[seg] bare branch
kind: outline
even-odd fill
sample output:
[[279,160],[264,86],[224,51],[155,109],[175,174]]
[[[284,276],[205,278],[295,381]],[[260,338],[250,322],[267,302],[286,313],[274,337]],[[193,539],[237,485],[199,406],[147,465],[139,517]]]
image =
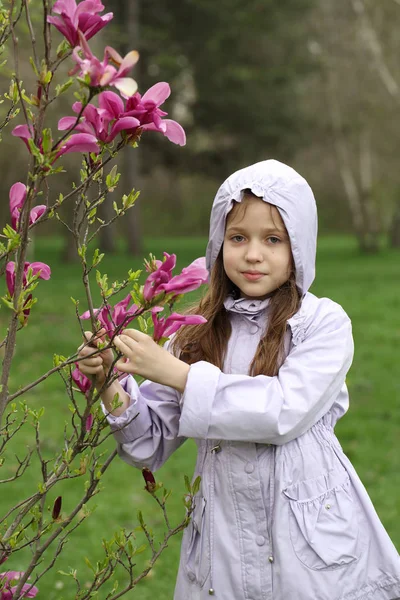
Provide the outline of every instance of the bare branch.
[[25,9],[26,19],[27,22],[30,35],[32,46],[33,57],[36,68],[39,73],[40,71],[40,66],[37,55],[36,46],[36,40],[35,33],[33,29],[30,15],[29,8],[27,0],[23,0],[23,4]]

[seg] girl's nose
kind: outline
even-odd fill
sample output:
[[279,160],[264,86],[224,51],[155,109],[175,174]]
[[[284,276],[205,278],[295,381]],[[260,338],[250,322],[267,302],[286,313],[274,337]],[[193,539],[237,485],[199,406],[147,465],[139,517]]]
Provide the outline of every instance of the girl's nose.
[[263,258],[263,256],[260,248],[258,244],[249,244],[246,251],[245,259],[249,262],[262,262]]

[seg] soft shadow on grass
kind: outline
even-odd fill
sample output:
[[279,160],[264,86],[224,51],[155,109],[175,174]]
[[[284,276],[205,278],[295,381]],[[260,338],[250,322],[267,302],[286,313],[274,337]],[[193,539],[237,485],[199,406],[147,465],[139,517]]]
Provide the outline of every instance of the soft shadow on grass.
[[[386,250],[376,256],[361,256],[352,239],[344,237],[325,237],[319,243],[317,278],[312,290],[316,295],[329,297],[340,303],[352,318],[355,342],[355,358],[348,379],[351,397],[350,411],[338,424],[336,432],[345,452],[350,458],[367,488],[379,515],[396,545],[400,549],[400,503],[398,493],[400,482],[400,454],[398,450],[400,423],[400,380],[397,375],[400,334],[400,300],[399,253]],[[33,309],[27,329],[19,333],[10,386],[12,391],[31,381],[51,367],[53,353],[68,355],[80,344],[80,333],[71,296],[80,301],[80,312],[87,310],[79,265],[63,265],[58,261],[62,242],[49,238],[37,240],[35,259],[49,263],[53,273],[50,281],[40,283],[37,289],[38,303]],[[83,558],[88,555],[92,562],[101,557],[101,539],[108,538],[117,527],[133,527],[137,525],[136,512],[141,509],[150,525],[161,535],[163,529],[161,516],[144,490],[141,474],[117,458],[104,479],[104,490],[90,504],[98,504],[95,512],[72,536],[56,567],[40,583],[40,598],[51,600],[71,600],[74,588],[69,580],[56,573],[72,566],[89,579],[90,573]],[[61,444],[64,424],[69,417],[68,400],[60,377],[52,376],[25,398],[33,408],[46,407],[42,425],[42,437],[46,455],[51,456]],[[195,445],[188,440],[156,475],[167,487],[174,490],[169,504],[173,522],[178,522],[183,516],[183,474],[192,474],[195,458]],[[178,564],[180,540],[176,537],[151,574],[129,597],[149,600],[158,594],[161,598],[171,598]],[[175,252],[178,257],[178,270],[205,252],[206,239],[201,238],[147,239],[146,252],[152,252],[160,259],[162,251]],[[36,489],[41,476],[34,468],[21,479],[3,489],[0,498],[0,514],[8,506]],[[101,273],[108,272],[110,280],[122,280],[130,268],[140,268],[141,261],[132,259],[121,252],[117,255],[108,255],[100,266]],[[63,496],[63,512],[70,510],[83,487],[83,481],[77,480],[66,484],[61,492],[54,490],[54,497],[49,498],[49,506],[60,492]],[[21,456],[26,445],[33,443],[33,429],[27,425],[18,440],[17,452]],[[1,331],[5,331],[8,314],[4,306],[0,314]],[[23,569],[22,555],[21,562],[16,558],[6,568]],[[1,471],[12,474],[11,458]],[[95,305],[100,298],[93,283]],[[113,440],[109,439],[107,447],[113,449]],[[147,560],[144,554],[139,563]]]

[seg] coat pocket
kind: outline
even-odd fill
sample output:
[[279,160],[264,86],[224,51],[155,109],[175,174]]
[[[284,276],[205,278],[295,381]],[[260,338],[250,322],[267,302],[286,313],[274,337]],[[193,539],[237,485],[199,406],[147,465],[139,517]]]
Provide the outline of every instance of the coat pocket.
[[298,482],[283,490],[284,495],[288,498],[290,507],[289,524],[291,541],[295,552],[300,561],[310,569],[321,570],[340,568],[350,564],[359,558],[358,547],[358,539],[359,529],[354,501],[351,492],[351,483],[346,470],[338,467],[315,478]]
[[208,531],[206,524],[207,503],[204,497],[198,496],[195,500],[195,506],[190,523],[188,527],[188,542],[186,554],[186,570],[190,581],[198,583],[201,587],[204,585],[209,573],[210,569],[209,542]]

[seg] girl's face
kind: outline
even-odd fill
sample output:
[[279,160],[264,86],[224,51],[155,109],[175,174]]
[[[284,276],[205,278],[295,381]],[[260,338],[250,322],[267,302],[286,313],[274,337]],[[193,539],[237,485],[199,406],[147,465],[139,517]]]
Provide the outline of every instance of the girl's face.
[[234,208],[228,216],[223,246],[223,262],[225,271],[230,280],[239,288],[242,297],[264,299],[289,279],[292,268],[292,258],[290,241],[280,214],[275,207],[258,198],[245,196],[242,202]]

